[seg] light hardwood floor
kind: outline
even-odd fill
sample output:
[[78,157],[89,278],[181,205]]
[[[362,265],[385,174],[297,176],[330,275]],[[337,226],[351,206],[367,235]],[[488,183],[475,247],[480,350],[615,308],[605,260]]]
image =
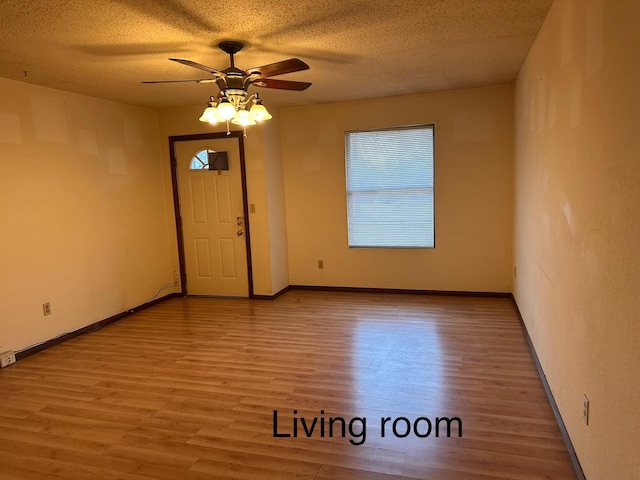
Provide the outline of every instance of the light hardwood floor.
[[[93,333],[69,341],[22,360],[0,371],[0,479],[218,480],[222,479],[289,480],[378,480],[427,479],[431,480],[576,479],[511,300],[507,299],[290,291],[275,301],[193,298],[173,298]],[[416,431],[403,438],[394,436],[391,423],[400,416],[412,422],[422,416],[432,420],[432,432],[427,436],[427,420],[420,420]],[[299,418],[324,417],[326,430],[321,437],[320,419],[308,439]],[[436,418],[460,418],[462,438],[454,420],[449,438],[441,421],[439,438],[434,433]],[[328,436],[329,418],[345,418],[345,437],[335,422],[333,437]],[[406,420],[397,420],[396,432],[405,434]],[[383,438],[380,418],[390,417]],[[274,410],[277,414],[277,434],[292,437],[274,437]],[[297,420],[298,436],[293,436],[294,416]]]

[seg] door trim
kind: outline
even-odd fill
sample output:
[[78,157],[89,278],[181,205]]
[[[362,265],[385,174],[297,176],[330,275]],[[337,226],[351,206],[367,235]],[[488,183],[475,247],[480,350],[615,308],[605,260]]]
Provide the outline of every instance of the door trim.
[[243,205],[245,224],[244,223],[247,264],[248,290],[249,298],[254,298],[250,234],[249,210],[247,188],[245,158],[243,135],[242,131],[232,131],[228,134],[224,132],[215,132],[200,134],[169,136],[169,151],[171,170],[174,205],[174,213],[177,237],[177,242],[181,287],[181,295],[186,296],[188,291],[187,286],[187,281],[182,222],[180,211],[180,200],[178,188],[177,157],[175,151],[175,144],[179,142],[236,138],[238,142],[240,162]]

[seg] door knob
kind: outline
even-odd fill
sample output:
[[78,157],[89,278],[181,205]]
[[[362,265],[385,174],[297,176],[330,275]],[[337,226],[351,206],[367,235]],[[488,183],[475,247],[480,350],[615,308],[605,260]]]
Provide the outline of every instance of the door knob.
[[238,230],[237,232],[237,236],[239,237],[243,235],[244,233],[244,231],[242,230]]

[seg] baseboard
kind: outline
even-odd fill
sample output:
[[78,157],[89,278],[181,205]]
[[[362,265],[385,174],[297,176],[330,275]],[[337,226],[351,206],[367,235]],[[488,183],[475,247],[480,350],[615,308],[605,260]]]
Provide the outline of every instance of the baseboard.
[[357,293],[405,294],[414,295],[432,295],[449,296],[472,297],[511,298],[513,297],[510,292],[487,292],[465,291],[433,290],[401,289],[381,288],[359,287],[314,286],[312,285],[290,285],[287,290],[300,290],[313,291],[334,292]]
[[183,296],[179,293],[173,293],[138,306],[105,319],[99,321],[72,332],[70,332],[50,340],[26,349],[16,353],[16,359],[17,361],[76,337],[86,334],[94,332],[106,326],[130,315],[143,310],[149,307],[165,301],[171,298]]
[[276,293],[272,295],[253,295],[249,298],[259,300],[274,300],[290,290],[291,290],[291,286],[287,286]]
[[251,295],[249,298],[253,300],[274,300],[286,293],[293,290],[306,291],[329,292],[356,293],[396,294],[453,296],[466,297],[510,298],[512,298],[511,292],[493,292],[471,291],[428,290],[408,289],[377,288],[369,287],[320,286],[318,285],[290,285],[271,295]]
[[586,480],[585,476],[574,448],[550,387],[548,383],[543,369],[538,357],[534,346],[529,335],[527,328],[515,299],[512,294],[511,297],[518,317],[520,321],[540,378],[548,398],[558,425],[562,435],[578,480]]

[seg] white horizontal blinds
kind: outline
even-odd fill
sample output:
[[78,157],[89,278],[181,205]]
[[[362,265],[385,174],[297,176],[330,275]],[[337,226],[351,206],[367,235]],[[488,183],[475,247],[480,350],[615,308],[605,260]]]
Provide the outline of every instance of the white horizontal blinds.
[[346,138],[348,218],[349,247],[408,247],[421,248],[434,247],[434,181],[433,126],[416,127],[362,132],[347,132]]

